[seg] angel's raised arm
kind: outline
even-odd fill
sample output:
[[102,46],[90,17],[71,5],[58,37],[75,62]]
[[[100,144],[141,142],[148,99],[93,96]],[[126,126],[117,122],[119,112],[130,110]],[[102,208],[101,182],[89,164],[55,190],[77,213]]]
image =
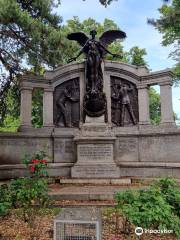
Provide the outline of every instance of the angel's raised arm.
[[103,48],[104,54],[105,55],[107,53],[113,56],[113,58],[118,57],[122,58],[124,56],[121,55],[112,53],[107,49],[100,43],[102,50]]
[[76,61],[77,58],[83,53],[84,53],[84,47],[82,48],[81,49],[75,57],[69,59],[68,62],[69,63],[75,61]]
[[108,53],[112,55],[114,57],[122,57],[122,56],[115,54],[111,53],[108,49],[107,51],[107,46],[113,42],[118,39],[124,39],[126,36],[125,32],[123,32],[119,30],[110,30],[105,32],[104,32],[99,39],[100,40],[100,44],[103,50],[104,50],[104,54]]

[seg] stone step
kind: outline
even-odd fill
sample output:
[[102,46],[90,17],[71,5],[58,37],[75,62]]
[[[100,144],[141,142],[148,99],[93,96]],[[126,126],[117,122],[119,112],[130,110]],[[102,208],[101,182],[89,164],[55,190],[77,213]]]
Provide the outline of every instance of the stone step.
[[146,187],[144,187],[135,185],[123,186],[108,185],[100,186],[96,185],[92,186],[93,185],[79,186],[81,185],[75,186],[61,185],[57,184],[54,184],[50,185],[49,195],[52,199],[57,201],[60,200],[87,200],[89,201],[94,200],[98,201],[105,200],[113,200],[116,192],[123,191],[130,189],[141,189]]
[[59,179],[59,183],[62,184],[87,184],[92,185],[90,184],[99,185],[130,185],[131,183],[131,178],[127,178],[113,179],[88,179],[82,178],[78,179],[74,178],[69,179],[65,178],[66,179]]
[[53,207],[63,207],[61,208],[70,207],[74,207],[76,208],[78,206],[82,207],[83,206],[94,207],[94,206],[98,207],[96,206],[103,207],[112,207],[116,205],[114,204],[116,204],[114,200],[102,200],[104,201],[100,200],[60,200],[58,201],[54,201],[54,203]]

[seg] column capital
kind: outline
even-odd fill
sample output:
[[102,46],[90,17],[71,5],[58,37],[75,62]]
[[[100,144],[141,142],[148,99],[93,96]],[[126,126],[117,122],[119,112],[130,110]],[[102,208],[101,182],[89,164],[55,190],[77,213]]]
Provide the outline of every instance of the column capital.
[[135,87],[137,87],[137,89],[148,89],[150,87],[146,84],[139,84]]
[[20,91],[25,90],[33,91],[33,87],[27,86],[20,86]]
[[44,88],[44,92],[53,92],[54,90],[54,88],[52,87],[47,87],[49,88]]
[[164,81],[159,83],[158,82],[159,86],[168,86],[166,85],[172,86],[173,84],[171,80],[166,80],[168,81]]

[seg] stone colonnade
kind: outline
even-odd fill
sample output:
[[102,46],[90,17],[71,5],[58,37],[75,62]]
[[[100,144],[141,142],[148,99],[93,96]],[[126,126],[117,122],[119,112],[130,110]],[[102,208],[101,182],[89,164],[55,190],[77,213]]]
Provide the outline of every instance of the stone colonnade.
[[[149,107],[149,96],[148,91],[149,87],[158,84],[160,87],[161,111],[161,124],[174,124],[173,112],[172,103],[172,74],[170,70],[166,70],[157,72],[150,72],[144,67],[138,67],[123,63],[121,63],[106,61],[104,69],[105,89],[106,94],[108,103],[108,118],[109,124],[111,121],[111,112],[110,79],[111,76],[116,76],[127,80],[135,83],[138,90],[139,118],[139,125],[145,125],[150,124]],[[62,83],[75,77],[80,77],[80,106],[82,106],[84,83],[84,64],[82,63],[80,64],[71,64],[64,66],[58,68],[53,71],[48,71],[44,77],[29,75],[23,76],[21,82],[20,88],[21,94],[21,129],[27,129],[32,128],[31,120],[32,104],[32,92],[34,88],[40,88],[44,89],[43,98],[43,127],[53,127],[53,93],[54,89],[57,85]]]
[[[161,112],[161,124],[173,124],[174,122],[173,112],[172,101],[172,83],[171,81],[167,81],[158,84],[160,87],[160,92]],[[148,90],[150,86],[146,85],[139,85],[138,88],[138,94],[139,114],[139,124],[150,124],[149,105],[149,97]]]
[[[27,128],[31,128],[32,126],[31,121],[32,103],[32,92],[33,88],[23,87],[20,88],[21,94],[21,104],[20,115],[21,127]],[[43,127],[52,127],[53,125],[53,91],[48,89],[44,89],[43,100]]]
[[[161,124],[174,124],[173,110],[172,101],[172,81],[167,81],[163,82],[157,83],[160,87],[160,93],[161,111]],[[141,85],[139,86],[138,86],[139,106],[139,123],[142,124],[146,124],[150,122],[149,111],[149,100],[148,89],[150,85]]]

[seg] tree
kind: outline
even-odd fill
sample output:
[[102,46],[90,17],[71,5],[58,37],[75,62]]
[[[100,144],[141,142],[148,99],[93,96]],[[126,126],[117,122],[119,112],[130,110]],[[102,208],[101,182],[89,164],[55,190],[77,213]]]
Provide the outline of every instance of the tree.
[[63,45],[63,33],[60,26],[61,22],[61,18],[52,12],[52,9],[58,5],[60,1],[58,1],[56,6],[54,0],[26,0],[28,1],[20,0],[0,0],[0,66],[1,70],[0,81],[0,123],[2,124],[6,115],[7,107],[6,99],[10,88],[13,87],[17,96],[19,95],[17,85],[18,79],[18,75],[30,68],[38,73],[43,65],[51,67],[55,67],[59,63],[63,61],[61,53],[61,48]]
[[149,94],[150,104],[150,119],[152,124],[155,125],[159,124],[161,119],[161,110],[160,95],[155,89],[151,87],[149,90]]
[[[176,84],[180,79],[180,1],[178,0],[171,0],[173,1],[168,0],[164,0],[164,4],[163,5],[159,10],[160,14],[160,18],[155,20],[156,19],[148,19],[148,23],[152,24],[161,34],[162,32],[163,40],[162,42],[163,46],[172,45],[173,45],[174,49],[175,49],[170,55],[173,59],[177,61],[177,63],[174,68],[175,77],[174,77]],[[169,5],[165,3],[170,3]]]
[[25,68],[24,67],[22,60],[26,60],[27,64],[29,64],[37,68],[42,64],[46,64],[50,66],[55,66],[61,59],[60,48],[62,45],[62,33],[60,29],[61,18],[58,16],[52,13],[52,8],[55,6],[52,0],[36,0],[32,1],[14,0],[0,0],[0,38],[1,36],[0,45],[0,58],[1,62],[6,69],[10,74],[15,74]]
[[130,58],[129,60],[132,65],[143,66],[147,66],[147,62],[144,60],[144,56],[147,55],[146,51],[145,49],[141,49],[137,46],[133,47],[132,47],[129,52],[129,56]]

